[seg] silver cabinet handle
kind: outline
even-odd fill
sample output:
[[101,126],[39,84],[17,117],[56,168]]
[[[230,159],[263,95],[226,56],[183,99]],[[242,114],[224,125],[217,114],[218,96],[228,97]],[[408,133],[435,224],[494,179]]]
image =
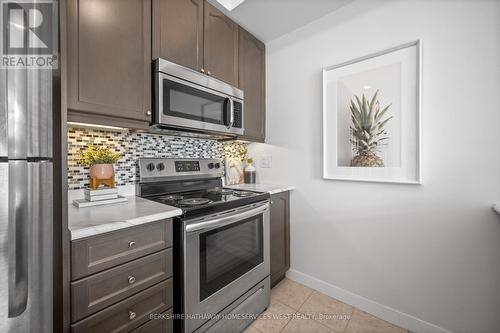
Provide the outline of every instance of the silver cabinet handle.
[[201,70],[201,73],[205,73],[205,72],[204,68],[201,68],[200,72]]
[[136,278],[133,276],[128,276],[128,280],[129,284],[134,284],[136,282]]
[[131,311],[129,311],[129,318],[130,320],[134,320],[136,317],[137,316],[135,312]]
[[128,247],[131,248],[135,246],[137,244],[133,241],[131,241],[128,243]]
[[27,309],[28,290],[28,240],[29,236],[28,191],[28,166],[26,161],[9,161],[8,182],[9,191],[8,198],[8,252],[9,256],[8,265],[8,318],[18,317]]
[[147,110],[146,113],[148,116],[152,116],[150,115],[152,114],[150,110]]
[[211,72],[209,71],[207,71],[207,75],[211,75]]

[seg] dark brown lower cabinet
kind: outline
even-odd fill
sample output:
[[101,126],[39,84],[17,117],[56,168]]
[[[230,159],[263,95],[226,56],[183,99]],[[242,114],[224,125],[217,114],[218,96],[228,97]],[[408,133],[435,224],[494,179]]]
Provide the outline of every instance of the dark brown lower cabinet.
[[169,333],[174,331],[171,316],[173,300],[172,218],[142,225],[97,235],[84,239],[72,241],[71,248],[71,266],[72,270],[71,293],[71,333],[97,333],[156,332]]
[[283,279],[290,266],[290,225],[289,192],[287,191],[271,195],[270,224],[270,245],[271,287],[273,287]]
[[172,279],[169,279],[127,299],[109,307],[87,318],[80,321],[72,326],[71,333],[107,333],[111,332],[118,333],[122,333],[129,332],[134,329],[147,322],[151,319],[151,315],[160,314],[171,308],[173,304],[172,285]]

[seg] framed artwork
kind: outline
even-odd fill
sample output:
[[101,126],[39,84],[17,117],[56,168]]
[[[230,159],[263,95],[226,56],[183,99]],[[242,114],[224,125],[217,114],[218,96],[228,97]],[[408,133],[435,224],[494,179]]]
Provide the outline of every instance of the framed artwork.
[[421,109],[421,93],[422,51],[421,40],[412,42],[360,58],[323,69],[323,179],[422,184]]

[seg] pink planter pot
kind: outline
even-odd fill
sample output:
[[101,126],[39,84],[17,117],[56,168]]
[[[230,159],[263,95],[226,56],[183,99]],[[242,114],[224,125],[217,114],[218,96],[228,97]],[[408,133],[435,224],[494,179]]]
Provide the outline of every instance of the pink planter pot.
[[113,164],[97,164],[90,167],[90,177],[97,179],[109,179],[113,177],[114,177],[114,168]]

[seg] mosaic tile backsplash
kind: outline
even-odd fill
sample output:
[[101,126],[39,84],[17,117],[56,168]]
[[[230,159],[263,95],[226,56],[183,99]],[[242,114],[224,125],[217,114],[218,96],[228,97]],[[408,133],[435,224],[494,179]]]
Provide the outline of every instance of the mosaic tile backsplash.
[[69,127],[68,132],[68,189],[73,190],[88,187],[88,167],[84,167],[78,164],[79,152],[91,144],[109,147],[123,156],[115,165],[115,178],[117,186],[135,184],[138,180],[138,174],[137,159],[143,157],[191,158],[210,158],[241,157],[241,149],[245,147],[245,143],[235,142],[221,142],[213,140],[169,136],[129,131],[119,131]]

